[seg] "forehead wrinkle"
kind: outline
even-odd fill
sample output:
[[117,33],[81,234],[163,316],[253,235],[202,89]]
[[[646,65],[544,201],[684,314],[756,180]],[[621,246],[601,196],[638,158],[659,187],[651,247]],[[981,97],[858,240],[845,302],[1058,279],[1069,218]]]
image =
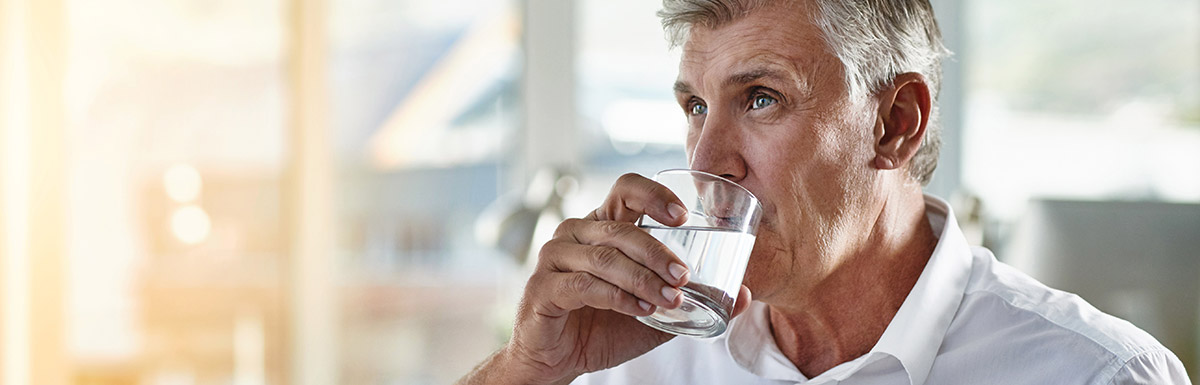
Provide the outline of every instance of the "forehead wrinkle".
[[736,72],[725,81],[726,86],[747,84],[765,78],[790,83],[803,92],[810,91],[810,86],[806,74],[803,70],[799,60],[792,59],[778,53],[769,51],[756,54],[745,61],[743,67],[748,67],[748,69]]
[[735,73],[724,80],[724,87],[738,86],[752,83],[764,78],[775,80],[781,80],[786,78],[781,72],[771,68],[757,67],[741,72]]
[[[727,88],[741,86],[755,82],[761,79],[766,79],[793,85],[802,92],[810,92],[810,85],[796,60],[790,60],[774,52],[761,52],[745,60],[739,61],[729,70],[732,74],[721,80],[720,87]],[[673,89],[677,95],[695,94],[696,92],[691,83],[681,77],[673,84]],[[703,72],[714,69],[712,65],[708,65]],[[702,83],[706,83],[705,79],[697,79]],[[702,64],[697,62],[693,64]]]
[[[827,69],[824,55],[836,59],[826,46],[822,32],[809,17],[809,13],[816,11],[809,2],[773,2],[766,6],[754,9],[751,14],[768,15],[769,22],[746,17],[716,26],[695,26],[691,32],[691,38],[685,42],[683,59],[679,64],[709,69],[725,64],[728,73],[732,73],[756,63],[761,66],[774,66],[788,75],[787,80],[792,80],[799,89],[809,91],[814,82],[819,80],[817,74]],[[731,59],[733,63],[720,63]]]
[[[685,43],[680,65],[680,79],[676,83],[675,92],[694,94],[707,88],[708,80],[717,80],[722,87],[738,84],[744,84],[767,76],[785,81],[801,92],[812,92],[816,75],[825,70],[823,60],[824,43],[817,37],[797,33],[816,27],[809,25],[797,26],[786,31],[779,31],[777,26],[756,24],[742,26],[735,22],[715,28],[696,27],[692,32],[692,38]],[[736,74],[723,79],[705,79],[713,70]],[[683,78],[690,71],[693,78]]]

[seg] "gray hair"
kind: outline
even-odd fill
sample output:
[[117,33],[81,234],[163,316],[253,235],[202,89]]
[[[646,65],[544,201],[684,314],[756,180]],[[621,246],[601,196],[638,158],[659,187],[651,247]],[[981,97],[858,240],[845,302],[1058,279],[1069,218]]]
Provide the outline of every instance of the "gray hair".
[[[822,31],[826,45],[844,66],[845,81],[850,97],[855,98],[873,95],[891,84],[900,73],[913,72],[922,74],[930,88],[932,105],[924,139],[908,170],[910,175],[924,186],[928,184],[936,167],[941,143],[941,127],[938,117],[938,96],[941,78],[941,61],[951,53],[943,45],[941,35],[928,0],[814,0],[817,11],[812,20]],[[697,25],[708,28],[714,28],[733,21],[755,10],[779,0],[663,0],[663,9],[658,12],[672,48],[681,45],[687,40],[691,27]]]

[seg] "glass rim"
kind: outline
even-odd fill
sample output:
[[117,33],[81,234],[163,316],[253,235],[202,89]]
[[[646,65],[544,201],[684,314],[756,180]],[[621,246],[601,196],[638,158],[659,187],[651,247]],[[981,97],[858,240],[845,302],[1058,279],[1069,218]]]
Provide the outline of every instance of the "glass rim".
[[698,170],[683,168],[673,168],[669,169],[666,169],[659,171],[655,174],[655,178],[659,175],[666,174],[686,173],[691,174],[700,174],[709,177],[734,185],[749,195],[755,206],[761,207],[761,201],[750,191],[743,186],[724,177],[707,172]]

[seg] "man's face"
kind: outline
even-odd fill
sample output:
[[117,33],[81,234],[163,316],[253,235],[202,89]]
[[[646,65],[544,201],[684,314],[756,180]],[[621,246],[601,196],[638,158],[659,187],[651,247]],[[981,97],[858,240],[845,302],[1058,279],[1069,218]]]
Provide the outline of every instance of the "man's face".
[[819,29],[810,23],[803,7],[782,5],[752,12],[740,19],[714,29],[695,26],[683,50],[675,96],[690,120],[686,147],[691,167],[727,177],[751,190],[764,203],[764,215],[745,280],[756,298],[770,303],[773,297],[812,291],[842,261],[838,258],[869,230],[863,217],[865,197],[874,180],[870,168],[873,156],[872,128],[875,118],[867,102],[848,99],[840,62],[825,48]]

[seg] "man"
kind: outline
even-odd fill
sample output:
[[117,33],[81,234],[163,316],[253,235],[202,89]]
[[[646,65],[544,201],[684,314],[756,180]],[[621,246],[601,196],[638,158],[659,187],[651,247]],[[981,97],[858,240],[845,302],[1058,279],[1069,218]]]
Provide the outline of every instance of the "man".
[[1149,335],[1126,322],[1101,313],[1076,296],[1048,288],[996,260],[986,249],[968,247],[946,202],[922,193],[921,186],[929,180],[937,159],[936,100],[943,48],[928,0],[665,0],[661,17],[682,53],[676,96],[691,126],[685,144],[691,168],[719,174],[746,187],[764,202],[764,216],[729,331],[714,339],[673,338],[641,324],[632,317],[651,314],[657,306],[676,307],[688,274],[677,256],[631,223],[644,213],[665,224],[681,224],[684,214],[673,195],[654,182],[633,174],[620,177],[602,206],[584,218],[565,221],[540,252],[538,266],[528,282],[511,341],[460,382],[484,384],[789,384],[1190,384],[1179,360]]

